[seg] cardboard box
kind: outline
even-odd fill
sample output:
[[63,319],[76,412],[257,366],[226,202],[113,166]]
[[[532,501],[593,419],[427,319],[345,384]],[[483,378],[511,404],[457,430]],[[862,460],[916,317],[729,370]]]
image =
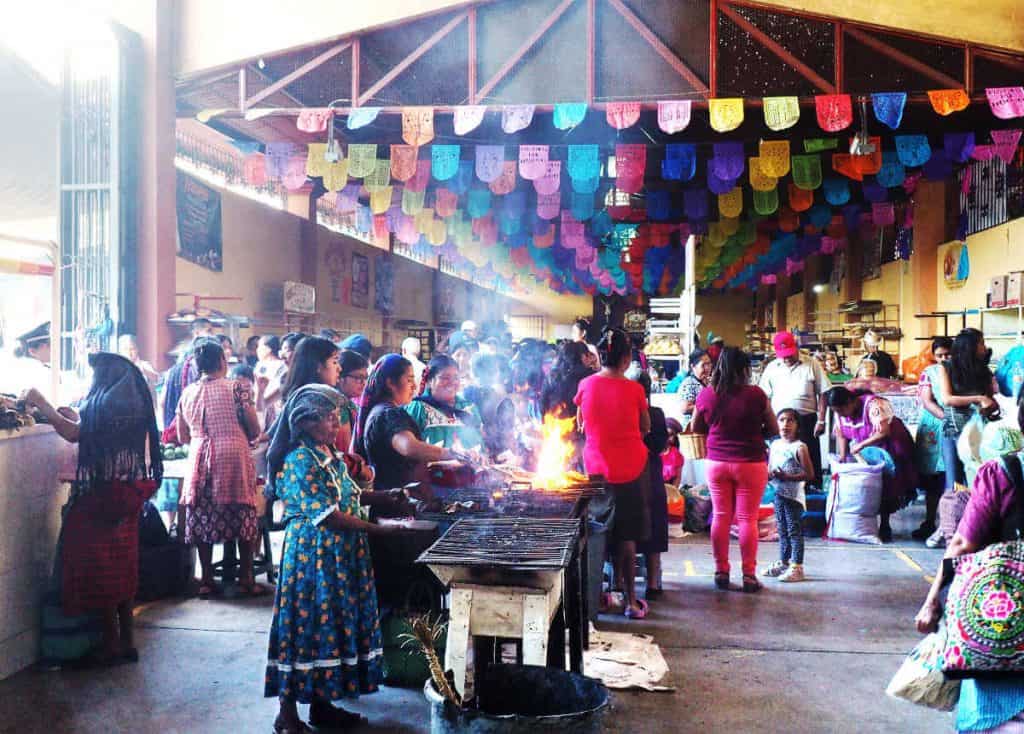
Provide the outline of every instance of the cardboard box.
[[1009,273],[1007,279],[1006,294],[1006,298],[1005,302],[1006,306],[1018,306],[1024,303],[1024,272],[1018,271]]
[[1007,276],[1001,276],[993,277],[990,282],[989,295],[989,307],[994,308],[998,308],[1005,307],[1006,301]]

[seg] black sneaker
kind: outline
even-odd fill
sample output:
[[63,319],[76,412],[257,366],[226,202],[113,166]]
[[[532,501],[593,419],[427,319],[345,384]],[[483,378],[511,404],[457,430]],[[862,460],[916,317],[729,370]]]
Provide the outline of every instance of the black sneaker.
[[928,539],[936,530],[936,526],[933,524],[922,523],[920,527],[911,533],[912,539],[923,541]]

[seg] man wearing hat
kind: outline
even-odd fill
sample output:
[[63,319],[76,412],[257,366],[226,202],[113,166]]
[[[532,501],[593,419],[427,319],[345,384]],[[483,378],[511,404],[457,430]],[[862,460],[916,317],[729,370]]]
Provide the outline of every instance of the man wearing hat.
[[4,375],[0,389],[2,391],[17,395],[30,388],[37,388],[48,400],[52,400],[52,376],[50,364],[51,354],[51,337],[50,333],[51,323],[47,321],[18,337],[14,353],[15,359]]
[[896,379],[898,372],[895,362],[889,354],[881,350],[883,340],[874,330],[869,330],[864,334],[863,341],[866,352],[864,359],[871,359],[877,366],[876,377],[892,380]]
[[831,385],[823,368],[817,360],[801,355],[794,335],[786,331],[775,333],[773,341],[776,358],[765,367],[759,385],[769,398],[774,413],[789,408],[798,412],[798,436],[809,448],[816,476],[820,482],[821,468],[820,437],[825,429],[826,393]]

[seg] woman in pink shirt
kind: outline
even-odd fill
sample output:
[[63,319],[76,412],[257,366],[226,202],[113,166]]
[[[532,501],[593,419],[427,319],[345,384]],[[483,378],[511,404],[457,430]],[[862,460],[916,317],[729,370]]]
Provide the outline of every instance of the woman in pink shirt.
[[621,575],[627,600],[625,615],[631,618],[643,618],[647,612],[646,602],[637,599],[635,590],[636,544],[649,538],[651,522],[647,500],[649,478],[647,468],[648,452],[643,440],[651,425],[647,401],[643,387],[623,376],[631,361],[631,344],[625,332],[615,329],[606,331],[598,346],[602,367],[600,372],[581,381],[574,402],[579,407],[578,419],[585,434],[584,462],[587,473],[604,475],[616,506],[610,535],[617,548],[617,573]]
[[716,365],[709,385],[698,396],[691,431],[707,434],[707,475],[713,508],[711,536],[716,568],[714,579],[717,589],[729,589],[729,531],[734,514],[738,525],[743,577],[743,591],[749,593],[760,591],[762,586],[756,575],[758,537],[757,516],[761,498],[768,480],[765,438],[779,434],[777,421],[766,394],[758,387],[750,385],[750,359],[738,347],[725,347]]

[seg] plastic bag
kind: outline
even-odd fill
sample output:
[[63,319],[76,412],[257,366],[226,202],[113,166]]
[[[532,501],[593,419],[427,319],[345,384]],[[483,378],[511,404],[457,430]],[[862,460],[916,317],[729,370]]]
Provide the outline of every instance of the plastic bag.
[[932,353],[931,343],[927,343],[917,355],[908,358],[902,361],[901,365],[904,378],[904,382],[914,384],[918,383],[926,368],[935,363],[935,359]]
[[979,413],[975,412],[964,427],[957,441],[957,454],[964,466],[967,487],[971,487],[978,470],[983,462],[980,454],[980,450],[986,426],[986,421]]
[[995,375],[1001,394],[1008,397],[1018,399],[1024,384],[1024,346],[1015,346],[1000,360]]
[[945,644],[945,631],[942,627],[939,632],[929,634],[909,654],[888,685],[886,692],[890,697],[903,699],[915,704],[950,712],[958,702],[960,690],[960,680],[947,680],[941,670],[941,657]]

